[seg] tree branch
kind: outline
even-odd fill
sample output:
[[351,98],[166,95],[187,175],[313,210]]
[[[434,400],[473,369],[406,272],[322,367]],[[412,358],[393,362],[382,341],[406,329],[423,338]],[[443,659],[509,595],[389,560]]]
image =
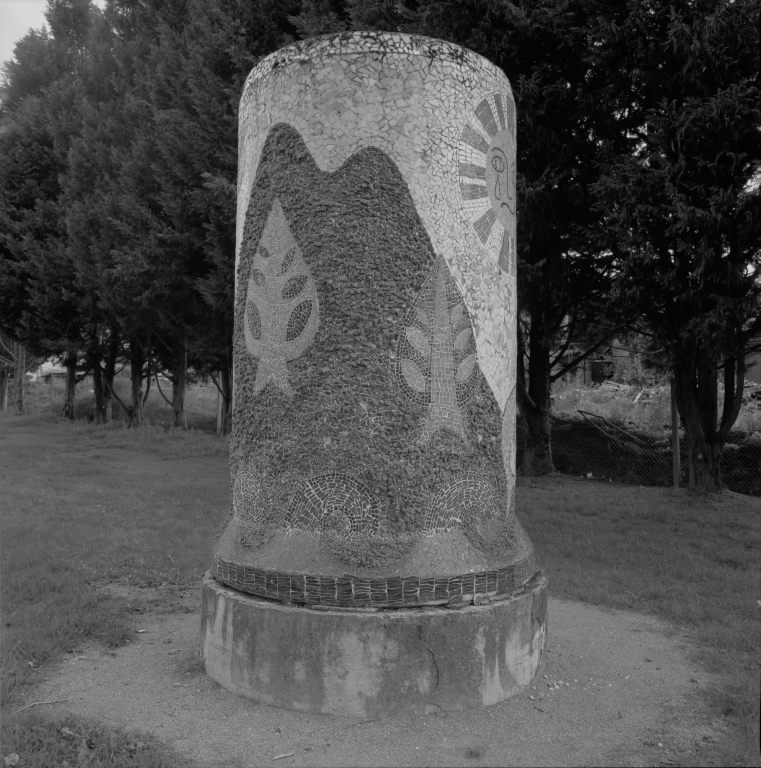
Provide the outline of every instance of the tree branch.
[[102,375],[102,379],[105,383],[109,390],[111,394],[116,400],[120,405],[124,411],[130,418],[132,418],[132,412],[131,407],[127,407],[116,393],[116,392],[108,378]]
[[[745,351],[743,347],[738,354],[734,361],[736,365],[725,365],[724,376],[725,386],[721,425],[716,435],[717,440],[722,444],[726,441],[730,430],[738,418],[742,405],[746,367],[745,360]],[[731,391],[732,397],[728,397]]]
[[159,392],[160,392],[161,396],[170,407],[172,406],[172,402],[171,401],[167,399],[162,390],[159,382],[158,375],[155,376],[156,381],[156,385]]
[[582,354],[562,368],[558,373],[550,376],[550,382],[553,383],[571,370],[588,357],[594,353],[607,342],[608,336],[606,336]]
[[555,358],[550,363],[550,368],[551,370],[562,357],[570,346],[573,333],[575,329],[577,314],[577,308],[574,308],[573,315],[569,324],[564,344],[560,348]]
[[214,374],[214,373],[210,371],[209,374],[211,378],[218,390],[222,397],[229,401],[230,398],[221,386]]

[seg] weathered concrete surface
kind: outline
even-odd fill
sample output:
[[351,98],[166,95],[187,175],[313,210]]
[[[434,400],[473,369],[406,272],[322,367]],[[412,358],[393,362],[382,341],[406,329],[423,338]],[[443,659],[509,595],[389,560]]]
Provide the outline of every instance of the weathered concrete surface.
[[263,703],[304,712],[361,717],[467,709],[497,703],[523,690],[542,671],[547,634],[546,613],[546,583],[544,579],[530,592],[512,600],[454,610],[442,608],[406,609],[368,613],[348,613],[335,610],[321,611],[269,602],[225,587],[207,574],[202,589],[201,654],[207,673],[225,688]]

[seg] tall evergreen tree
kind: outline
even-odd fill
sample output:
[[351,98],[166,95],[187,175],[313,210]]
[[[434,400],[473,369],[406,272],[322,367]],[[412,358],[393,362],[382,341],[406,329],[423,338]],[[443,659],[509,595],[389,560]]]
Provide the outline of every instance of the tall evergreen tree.
[[66,234],[61,203],[60,180],[66,169],[66,149],[60,140],[65,126],[69,124],[70,100],[56,101],[55,97],[76,68],[89,27],[86,16],[92,9],[88,0],[51,0],[46,13],[53,35],[46,30],[31,31],[16,44],[13,60],[4,64],[0,144],[0,312],[5,330],[41,353],[63,355],[68,370],[65,406],[65,414],[72,417],[77,354],[81,344],[82,322],[77,310],[77,293],[72,269],[66,255]]
[[[237,149],[238,105],[243,84],[250,70],[263,57],[291,40],[292,26],[287,17],[298,9],[297,4],[232,0],[211,3],[189,0],[175,3],[156,4],[152,29],[155,37],[138,91],[151,104],[153,115],[151,172],[156,185],[151,195],[156,204],[143,241],[142,253],[150,259],[160,258],[166,266],[162,315],[166,328],[174,328],[175,360],[181,359],[183,350],[195,367],[213,373],[225,400],[224,424],[228,424],[231,385]],[[180,393],[178,370],[174,375],[176,395]]]
[[[644,117],[630,134],[631,147],[623,151],[609,144],[603,160],[603,176],[594,188],[603,222],[602,238],[619,256],[613,306],[640,312],[658,341],[666,349],[674,375],[677,405],[686,436],[690,489],[713,491],[721,488],[720,462],[723,446],[741,408],[746,357],[750,340],[761,330],[761,140],[761,104],[759,38],[761,2],[754,0],[715,3],[704,0],[678,0],[669,4],[651,1],[635,4],[622,24],[606,27],[599,54],[607,70],[619,73],[618,112],[637,112]],[[718,411],[719,375],[724,383],[723,408]]]

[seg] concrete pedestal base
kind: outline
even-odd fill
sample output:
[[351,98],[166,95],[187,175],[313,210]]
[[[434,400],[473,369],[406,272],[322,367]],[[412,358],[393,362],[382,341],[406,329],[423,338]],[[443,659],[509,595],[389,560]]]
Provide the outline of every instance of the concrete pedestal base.
[[546,638],[546,583],[543,578],[532,591],[510,600],[456,610],[441,608],[417,608],[365,613],[357,613],[286,606],[229,589],[207,574],[203,582],[201,652],[207,674],[227,689],[267,704],[305,712],[364,717],[463,709],[493,704],[514,695],[530,684],[542,668]]

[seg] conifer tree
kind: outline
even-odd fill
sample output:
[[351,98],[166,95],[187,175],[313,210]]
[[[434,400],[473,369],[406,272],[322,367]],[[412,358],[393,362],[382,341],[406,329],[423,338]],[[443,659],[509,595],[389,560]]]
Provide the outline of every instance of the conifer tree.
[[[656,342],[666,350],[674,376],[677,406],[685,430],[690,489],[712,492],[721,488],[720,464],[723,447],[742,405],[745,357],[761,327],[761,141],[761,99],[759,58],[761,1],[751,0],[724,3],[683,1],[668,4],[650,3],[634,6],[624,23],[605,28],[598,54],[605,67],[620,77],[617,112],[638,112],[643,119],[630,134],[630,146],[608,142],[603,175],[594,188],[601,217],[600,238],[618,255],[618,275],[611,305],[622,311],[641,314]],[[723,406],[719,412],[719,377],[724,380]]]

